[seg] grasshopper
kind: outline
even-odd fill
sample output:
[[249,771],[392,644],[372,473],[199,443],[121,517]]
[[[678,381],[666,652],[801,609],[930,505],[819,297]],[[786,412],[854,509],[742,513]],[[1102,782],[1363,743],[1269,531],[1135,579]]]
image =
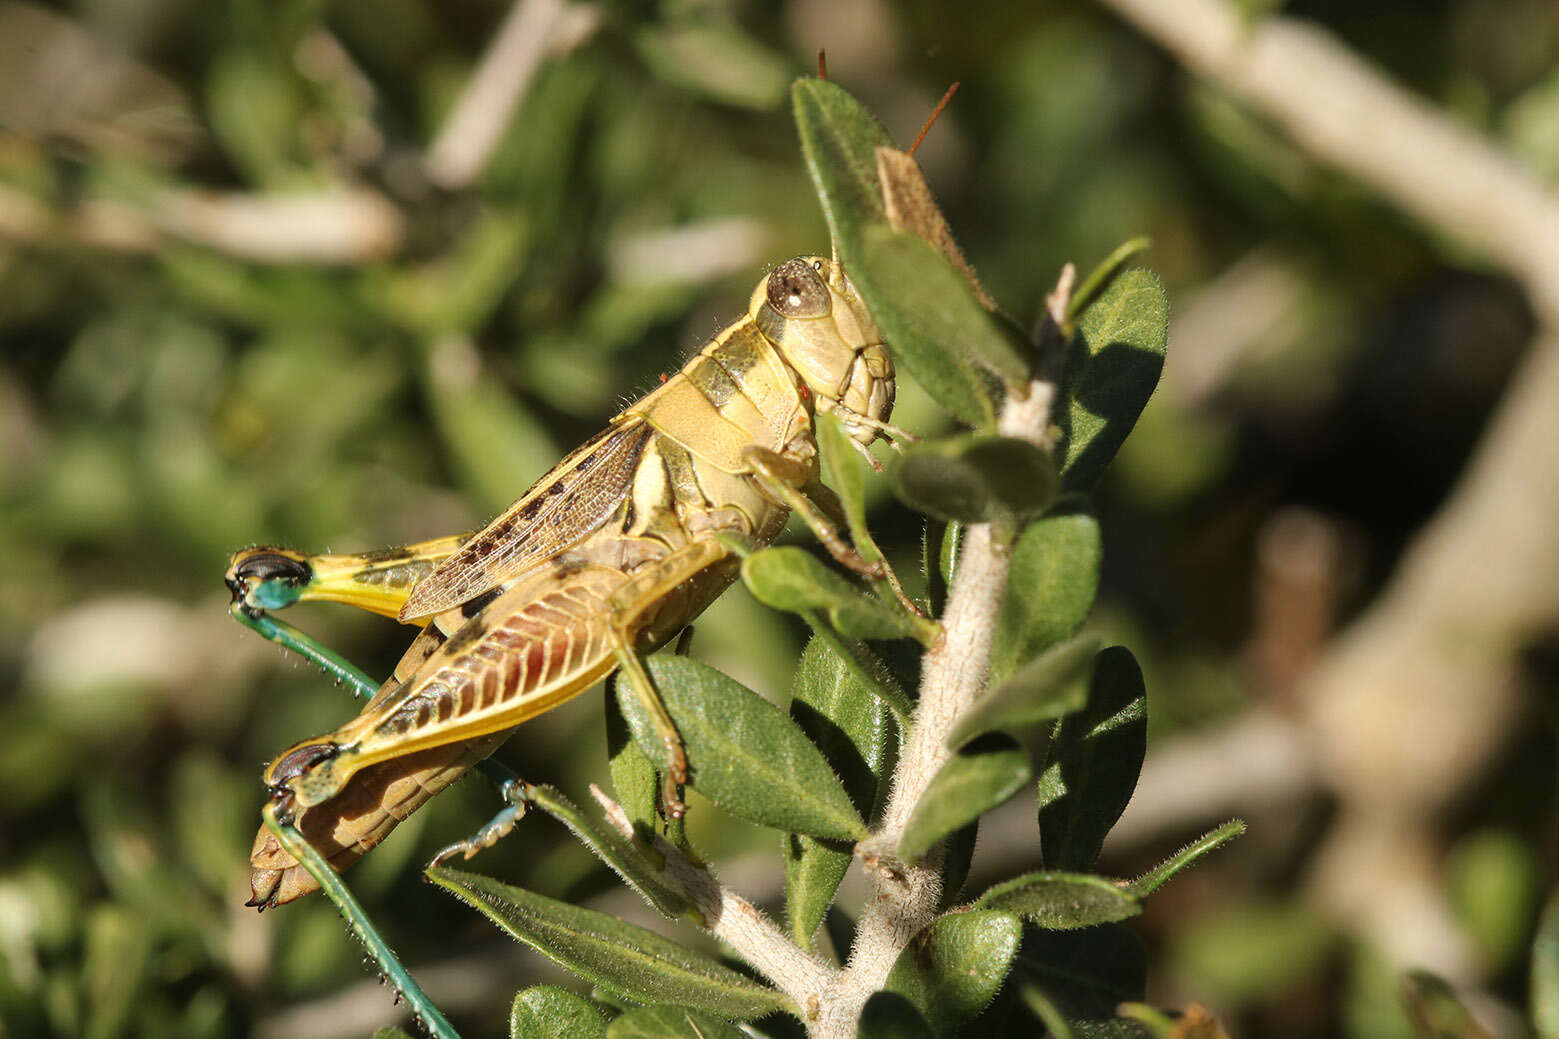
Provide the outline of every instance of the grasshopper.
[[[514,728],[620,670],[654,726],[662,751],[662,808],[674,818],[684,812],[679,789],[688,777],[687,755],[640,657],[668,642],[727,588],[739,570],[738,546],[770,544],[794,509],[838,561],[860,573],[887,580],[902,603],[914,610],[885,563],[868,563],[837,534],[837,502],[819,482],[813,414],[834,412],[859,451],[889,433],[895,370],[876,325],[837,261],[799,256],[774,268],[754,289],[746,315],[715,336],[676,375],[613,418],[607,429],[567,456],[507,510],[478,532],[359,555],[309,555],[273,547],[249,548],[234,555],[227,577],[238,619],[342,675],[357,672],[265,612],[308,599],[347,603],[421,627],[393,674],[356,718],[330,733],[296,744],[269,765],[264,776],[277,818],[290,822],[339,870],[385,838],[394,825],[495,750]],[[262,909],[293,900],[318,885],[263,827],[251,853],[253,905]],[[475,851],[508,826],[500,820],[451,850]]]

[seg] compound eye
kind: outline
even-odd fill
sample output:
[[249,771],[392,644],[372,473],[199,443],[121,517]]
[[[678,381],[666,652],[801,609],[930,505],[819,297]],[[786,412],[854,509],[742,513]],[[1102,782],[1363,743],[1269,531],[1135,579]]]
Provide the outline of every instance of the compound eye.
[[830,313],[832,305],[831,295],[819,273],[806,259],[798,258],[783,263],[771,272],[768,279],[767,297],[769,305],[781,316],[788,319],[822,317]]

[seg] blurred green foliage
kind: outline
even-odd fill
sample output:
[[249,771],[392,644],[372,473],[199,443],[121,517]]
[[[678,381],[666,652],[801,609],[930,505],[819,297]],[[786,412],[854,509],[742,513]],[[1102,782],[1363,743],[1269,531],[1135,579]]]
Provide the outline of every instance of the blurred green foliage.
[[[868,100],[905,142],[949,80],[964,87],[920,154],[971,260],[996,298],[1027,319],[1066,260],[1088,268],[1122,240],[1142,232],[1179,308],[1240,262],[1269,277],[1240,297],[1268,304],[1249,350],[1198,397],[1161,393],[1101,487],[1103,632],[1139,647],[1157,706],[1150,740],[1241,707],[1256,534],[1276,505],[1300,500],[1340,515],[1366,542],[1356,602],[1373,590],[1469,453],[1531,325],[1514,288],[1288,144],[1277,129],[1203,86],[1099,11],[1062,4],[872,4],[601,3],[571,46],[548,55],[477,180],[451,189],[431,183],[421,162],[504,15],[496,3],[84,0],[47,7],[0,4],[0,803],[0,1035],[324,1035],[288,1012],[370,982],[331,909],[317,898],[258,919],[240,906],[264,760],[299,737],[335,726],[352,711],[343,694],[228,623],[220,577],[232,549],[261,541],[350,551],[476,526],[740,308],[763,266],[828,243],[783,97],[825,45],[832,75]],[[1409,1035],[1398,980],[1304,905],[1303,860],[1325,805],[1206,870],[1139,922],[1156,969],[1249,1035]],[[1559,17],[1548,3],[1290,3],[1551,178],[1559,171]],[[1521,1007],[1528,987],[1523,955],[1554,872],[1553,726],[1545,716],[1449,828],[1448,898],[1464,913],[1493,992]],[[450,1009],[467,1035],[496,1034],[517,978],[537,969],[416,876],[431,850],[474,829],[492,808],[489,792],[472,782],[415,816],[350,877],[412,966],[431,961],[477,980],[481,998]],[[257,259],[194,232],[169,207],[179,201],[344,189],[371,190],[395,213],[396,233],[365,223],[354,259]],[[696,654],[770,696],[787,688],[803,631],[735,589],[699,623]],[[521,774],[579,789],[603,773],[602,697],[594,693],[528,727],[502,754]],[[540,821],[484,857],[482,871],[569,901],[609,889],[610,879],[562,830]],[[410,633],[387,621],[318,609],[300,622],[376,674],[387,672]],[[711,822],[694,840],[712,858],[757,845],[759,831]],[[897,421],[925,432],[947,421],[909,386]],[[876,531],[901,571],[913,571],[919,530]],[[1115,865],[1125,875],[1172,850],[1176,835]]]

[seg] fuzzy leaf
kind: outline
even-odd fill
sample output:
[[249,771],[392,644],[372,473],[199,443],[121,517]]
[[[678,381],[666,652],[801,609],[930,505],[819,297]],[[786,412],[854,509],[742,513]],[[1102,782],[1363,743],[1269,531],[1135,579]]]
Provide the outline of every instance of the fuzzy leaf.
[[603,1039],[607,1034],[607,1023],[600,1010],[589,1001],[573,993],[557,987],[542,985],[523,990],[513,1000],[510,1017],[510,1039]]
[[944,906],[957,904],[959,894],[968,876],[978,836],[979,820],[977,819],[948,835],[943,862],[944,883],[941,899]]
[[694,1009],[676,1006],[663,1005],[634,1009],[613,1021],[606,1030],[607,1039],[745,1039],[744,1033],[726,1021]]
[[656,802],[659,786],[654,765],[632,736],[627,723],[618,705],[618,688],[622,675],[614,673],[605,684],[605,718],[609,768],[617,800],[633,823],[649,832],[653,830],[656,818]]
[[1062,870],[1086,870],[1094,864],[1106,834],[1129,802],[1139,774],[1145,750],[1147,704],[1141,670],[1128,650],[1111,646],[1096,657],[1087,708],[1062,720],[1052,742],[1049,761],[1039,780],[1039,816],[1044,862]]
[[793,111],[806,163],[816,189],[833,239],[850,270],[852,254],[858,251],[865,227],[874,224],[886,225],[887,221],[877,170],[876,148],[890,146],[893,142],[879,121],[844,89],[828,81],[811,78],[798,80],[792,87]]
[[1028,344],[1000,318],[983,309],[960,274],[932,246],[911,234],[883,226],[866,227],[855,262],[840,248],[847,271],[888,342],[892,343],[895,363],[910,374],[940,406],[969,426],[988,429],[993,426],[1001,392],[988,372],[1010,385],[1022,384],[1028,374]]
[[1242,820],[1234,819],[1207,833],[1128,885],[1128,890],[1138,898],[1146,897],[1204,855],[1222,846],[1245,832],[1246,826]]
[[1151,247],[1151,240],[1145,237],[1138,237],[1129,240],[1116,248],[1081,281],[1071,298],[1066,316],[1069,322],[1085,311],[1112,282],[1127,262]]
[[1080,710],[1086,703],[1093,662],[1099,650],[1098,639],[1083,636],[1055,646],[1025,666],[1000,686],[983,697],[961,717],[947,738],[947,746],[955,747],[985,732],[1000,731],[1020,735],[1038,725]]
[[908,232],[928,242],[960,272],[981,305],[988,311],[996,311],[996,305],[981,284],[958,245],[944,216],[936,203],[919,163],[910,154],[880,146],[877,150],[878,171],[888,223],[895,229]]
[[1023,788],[1033,776],[1027,754],[1014,740],[1002,734],[992,734],[969,744],[954,754],[931,781],[911,814],[898,848],[899,855],[909,861],[917,860],[942,838],[973,821]]
[[686,902],[682,897],[664,886],[647,866],[639,853],[614,831],[603,828],[583,813],[556,789],[548,786],[533,787],[533,797],[537,807],[567,827],[580,842],[614,871],[624,883],[646,900],[652,907],[668,918],[675,918],[686,910]]
[[[768,701],[715,669],[682,657],[656,656],[646,661],[655,684],[684,742],[691,770],[690,785],[735,815],[766,826],[822,838],[853,841],[865,836],[866,828],[837,777],[819,751],[790,719]],[[659,751],[659,738],[635,695],[624,687],[618,693],[619,703],[646,755]]]
[[[814,638],[805,649],[796,673],[790,709],[791,717],[835,770],[858,811],[869,817],[875,804],[888,736],[887,709],[846,663],[821,640]],[[798,834],[785,835],[786,907],[790,935],[804,947],[808,946],[854,855],[851,847],[840,842],[826,842]]]
[[1077,513],[1051,515],[1029,525],[1014,546],[1011,571],[1000,609],[992,646],[991,677],[993,685],[1004,681],[1024,665],[1055,644],[1074,635],[1091,613],[1098,586],[1101,546],[1097,522],[1089,515]]
[[932,617],[941,617],[955,569],[965,527],[958,522],[942,523],[927,519],[922,542],[922,567],[927,585],[927,599]]
[[867,562],[874,562],[884,557],[871,535],[867,522],[867,484],[869,464],[856,448],[837,417],[831,413],[820,413],[814,417],[814,431],[818,442],[821,474],[824,482],[838,496],[845,515],[852,544]]
[[877,150],[892,143],[878,121],[846,91],[824,80],[802,79],[792,87],[793,107],[804,156],[842,263],[894,349],[896,359],[945,409],[972,426],[990,426],[995,420],[995,394],[972,365],[976,360],[1010,383],[1023,381],[1028,367],[1026,344],[1004,323],[986,313],[961,276],[936,248],[914,235],[889,226],[878,169]]
[[1142,1023],[1118,1017],[1117,1008],[1121,1003],[1142,1000],[1146,983],[1146,958],[1140,940],[1125,925],[1119,923],[1068,931],[1027,930],[1014,972],[1014,982],[1035,986],[1066,1022],[1075,1039],[1151,1039],[1152,1034]]
[[698,952],[605,913],[580,908],[478,875],[435,866],[427,871],[428,878],[477,909],[513,937],[613,995],[638,1002],[682,1004],[730,1018],[749,1019],[789,1006],[784,997]]
[[931,927],[928,934],[911,941],[891,971],[884,989],[904,996],[923,1013],[937,1035],[946,1035],[988,1006],[1006,979],[1019,945],[1022,926],[1016,917],[1006,913],[982,910],[943,916]]
[[842,633],[853,638],[916,638],[926,642],[934,636],[934,626],[868,594],[800,547],[786,546],[765,549],[749,556],[742,563],[742,578],[757,599],[774,608],[794,612],[817,611]]
[[1068,403],[1056,418],[1063,431],[1062,486],[1066,491],[1086,491],[1093,487],[1129,433],[1156,386],[1163,364],[1167,338],[1168,302],[1158,279],[1149,271],[1134,268],[1118,275],[1079,318],[1076,335],[1068,347],[1060,398]]
[[970,434],[914,444],[898,458],[892,469],[893,487],[900,500],[923,513],[942,519],[967,523],[998,522],[1015,529],[1044,511],[1053,500],[1059,479],[1047,454],[1033,444],[1015,438],[978,434]]
[[1027,874],[989,888],[975,903],[976,908],[998,910],[1015,914],[1026,921],[1048,930],[1070,930],[1118,921],[1137,915],[1141,910],[1137,898],[1126,888],[1103,877],[1045,871]]
[[826,645],[845,665],[855,679],[894,714],[901,728],[906,728],[914,707],[898,680],[884,662],[860,641],[842,635],[813,611],[803,611],[800,615],[813,630],[815,638]]
[[878,991],[868,999],[862,1011],[857,1032],[857,1039],[934,1039],[934,1033],[923,1015],[905,996],[895,992]]

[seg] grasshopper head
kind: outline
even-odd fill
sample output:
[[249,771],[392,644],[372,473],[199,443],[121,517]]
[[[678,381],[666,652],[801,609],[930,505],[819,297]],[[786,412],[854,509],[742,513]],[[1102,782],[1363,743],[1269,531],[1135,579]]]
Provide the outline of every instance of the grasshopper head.
[[264,546],[238,551],[232,558],[225,579],[236,604],[251,612],[284,608],[299,600],[303,590],[313,578],[313,571],[306,557],[289,549]]
[[751,299],[750,311],[760,330],[771,341],[813,394],[818,411],[836,411],[851,437],[868,445],[879,435],[875,426],[851,420],[856,416],[879,421],[888,420],[894,397],[894,370],[879,329],[838,263],[819,257],[799,257],[778,265],[759,283]]

